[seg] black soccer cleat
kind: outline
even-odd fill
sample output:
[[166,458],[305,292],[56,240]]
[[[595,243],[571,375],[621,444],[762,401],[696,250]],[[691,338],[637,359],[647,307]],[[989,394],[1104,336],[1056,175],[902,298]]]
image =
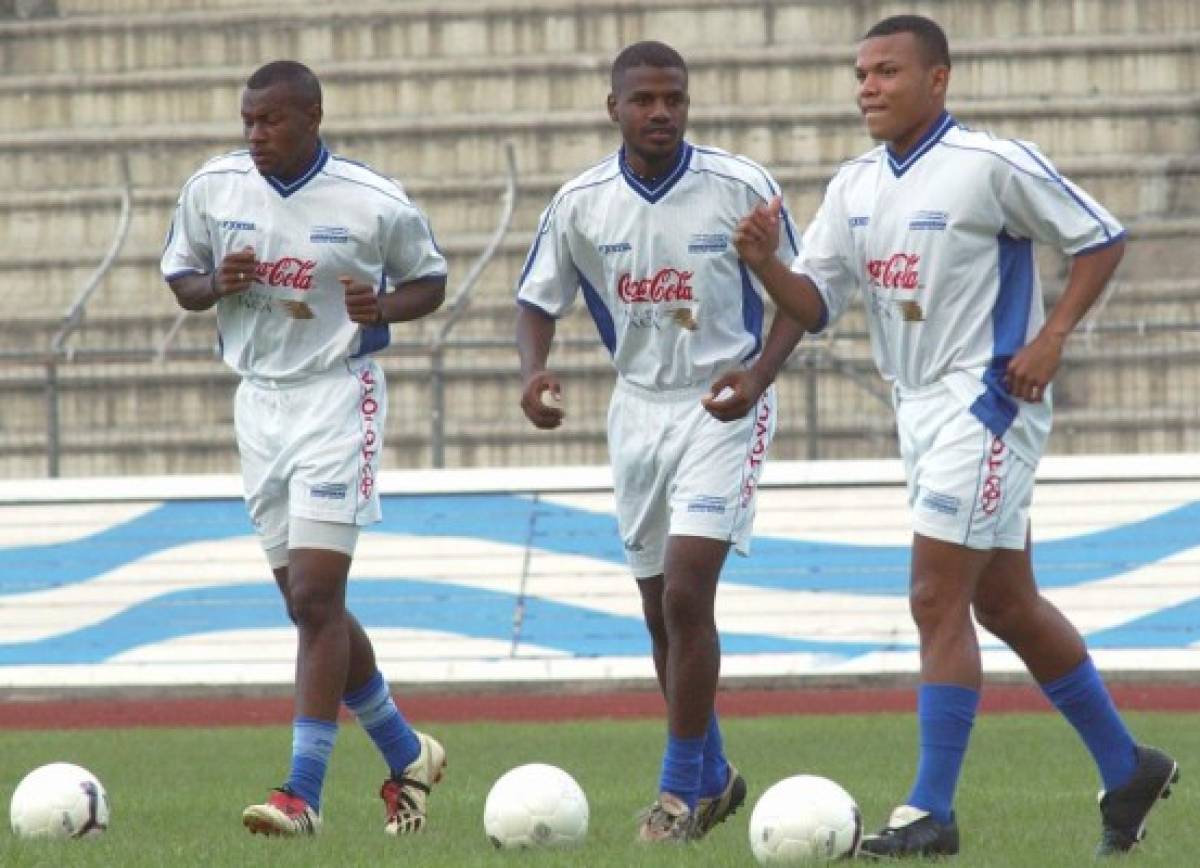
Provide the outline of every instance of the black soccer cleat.
[[858,851],[859,858],[872,859],[889,859],[930,857],[956,855],[959,851],[959,832],[953,813],[949,823],[943,824],[926,811],[907,805],[903,805],[894,809],[885,828],[875,834],[864,837]]
[[1126,784],[1109,792],[1101,792],[1099,802],[1102,821],[1102,837],[1097,849],[1098,857],[1128,853],[1145,835],[1145,825],[1147,816],[1158,800],[1170,796],[1170,785],[1178,781],[1180,776],[1178,764],[1164,752],[1155,748],[1138,745],[1136,751],[1138,762],[1132,777]]

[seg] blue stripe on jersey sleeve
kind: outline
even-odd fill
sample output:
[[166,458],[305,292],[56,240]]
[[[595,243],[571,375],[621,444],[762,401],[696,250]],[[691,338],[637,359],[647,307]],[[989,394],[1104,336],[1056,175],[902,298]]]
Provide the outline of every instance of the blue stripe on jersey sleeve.
[[987,390],[970,406],[970,410],[995,436],[1001,436],[1011,427],[1019,411],[1019,405],[1008,393],[1003,380],[1010,359],[1024,346],[1028,327],[1035,275],[1033,244],[1029,239],[1017,239],[1002,232],[997,239],[999,250],[999,284],[995,306],[992,312],[993,332],[993,357],[982,379]]
[[752,281],[749,271],[744,263],[739,259],[738,265],[741,276],[742,290],[742,308],[743,322],[746,329],[754,338],[754,345],[751,351],[744,357],[743,361],[753,358],[760,352],[762,345],[762,329],[764,318],[764,304]]
[[607,348],[611,355],[615,355],[616,341],[616,333],[612,314],[605,305],[598,292],[581,271],[577,271],[581,288],[583,293],[586,305],[595,323],[602,341]]

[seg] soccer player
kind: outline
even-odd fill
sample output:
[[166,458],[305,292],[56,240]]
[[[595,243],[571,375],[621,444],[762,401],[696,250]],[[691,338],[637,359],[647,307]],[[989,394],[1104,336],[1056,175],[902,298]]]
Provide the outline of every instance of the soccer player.
[[[856,53],[857,100],[870,135],[883,144],[839,168],[805,237],[803,253],[789,268],[775,254],[780,202],[755,207],[735,233],[736,247],[781,307],[814,332],[838,317],[859,290],[864,296],[874,357],[883,376],[891,383],[914,528],[909,602],[920,638],[919,758],[913,790],[879,833],[861,845],[866,855],[902,857],[954,854],[960,847],[952,801],[981,690],[981,659],[971,615],[1019,655],[1048,698],[1076,729],[1098,765],[1103,785],[1101,855],[1128,851],[1140,840],[1148,812],[1178,776],[1177,763],[1161,751],[1137,745],[1118,714],[1077,630],[1037,589],[1031,566],[1028,514],[1036,469],[1052,423],[1050,387],[1069,334],[1100,294],[1122,256],[1125,232],[1108,212],[1063,176],[1030,144],[965,129],[943,108],[951,71],[947,38],[935,21],[904,14],[883,20],[868,31]],[[1034,260],[1034,242],[1048,243],[1074,258],[1063,294],[1047,318]]]
[[[639,838],[652,841],[684,841],[702,836],[744,803],[746,782],[725,757],[714,702],[721,659],[713,606],[719,575],[731,545],[743,555],[748,551],[758,481],[776,420],[773,380],[803,332],[787,317],[776,317],[763,341],[764,298],[757,281],[739,260],[730,237],[744,211],[780,195],[776,182],[755,162],[684,140],[689,104],[687,65],[674,49],[657,42],[638,42],[620,52],[612,65],[608,112],[624,141],[619,150],[563,186],[546,209],[519,282],[517,336],[523,379],[521,407],[535,427],[552,430],[563,422],[562,381],[546,367],[557,320],[581,293],[618,373],[608,415],[608,434],[620,535],[641,595],[656,673],[668,708],[668,736],[656,800],[641,821]],[[785,212],[780,254],[791,258],[798,248]]]
[[247,507],[298,635],[292,763],[286,783],[242,815],[250,832],[289,836],[316,833],[321,825],[321,789],[336,735],[339,704],[346,702],[380,750],[392,772],[380,791],[387,810],[386,831],[394,836],[418,831],[425,825],[427,794],[442,775],[446,752],[436,740],[412,729],[398,710],[376,665],[371,641],[345,603],[348,573],[360,528],[381,519],[377,483],[387,405],[383,371],[370,355],[389,343],[389,323],[415,320],[436,310],[443,300],[447,269],[426,220],[397,183],[327,151],[319,135],[323,104],[318,79],[301,63],[276,60],[251,74],[241,96],[241,118],[248,148],[211,159],[183,186],[162,259],[162,271],[182,308],[199,311],[216,306],[223,358],[242,377],[235,400],[235,422]]

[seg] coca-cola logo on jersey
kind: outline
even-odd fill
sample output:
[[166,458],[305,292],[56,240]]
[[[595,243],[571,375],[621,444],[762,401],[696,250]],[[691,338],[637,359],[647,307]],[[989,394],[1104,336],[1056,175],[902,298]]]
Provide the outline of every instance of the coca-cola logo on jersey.
[[867,272],[873,284],[888,289],[916,290],[919,285],[919,275],[917,267],[921,257],[914,253],[896,253],[885,259],[876,259],[867,261]]
[[255,281],[270,287],[281,287],[302,290],[312,289],[313,272],[317,264],[315,260],[303,260],[293,257],[283,257],[275,261],[260,261],[255,264]]
[[618,280],[617,291],[619,298],[626,303],[682,301],[693,301],[693,289],[690,282],[694,272],[666,267],[647,278],[635,279],[628,273],[622,275]]

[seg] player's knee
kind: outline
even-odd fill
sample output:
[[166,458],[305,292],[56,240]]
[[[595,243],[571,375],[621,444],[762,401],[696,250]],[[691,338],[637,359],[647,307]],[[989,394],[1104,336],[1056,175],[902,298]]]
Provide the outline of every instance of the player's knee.
[[334,619],[342,617],[344,613],[344,606],[340,594],[332,593],[318,582],[297,587],[293,587],[289,596],[289,616],[298,627],[305,628],[320,627]]
[[664,628],[667,633],[695,630],[703,630],[713,626],[715,622],[712,597],[698,591],[696,587],[683,583],[673,585],[668,585],[663,594],[663,616]]
[[919,629],[924,632],[933,630],[954,629],[969,621],[967,605],[951,592],[947,592],[946,583],[931,577],[914,577],[909,594],[909,605],[911,614]]

